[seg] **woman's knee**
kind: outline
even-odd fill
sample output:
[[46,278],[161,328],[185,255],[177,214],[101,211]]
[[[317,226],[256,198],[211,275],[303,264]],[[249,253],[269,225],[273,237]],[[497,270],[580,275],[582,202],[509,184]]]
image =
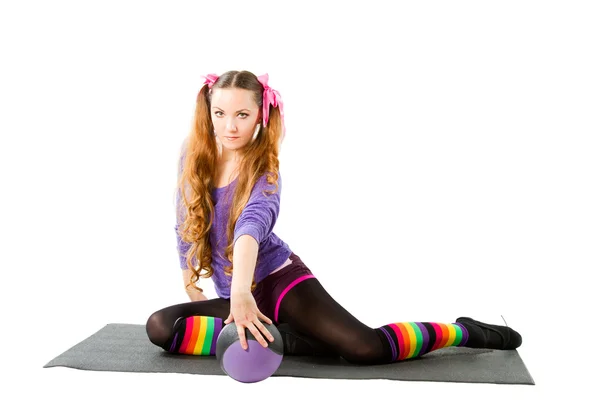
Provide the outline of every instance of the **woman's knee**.
[[358,345],[354,345],[344,346],[344,348],[339,349],[340,356],[350,363],[370,365],[379,364],[383,363],[383,350],[380,341],[369,340],[363,342]]
[[150,341],[154,344],[162,348],[169,338],[172,332],[172,323],[170,324],[164,312],[158,311],[152,314],[148,319],[146,323],[146,329],[147,335]]

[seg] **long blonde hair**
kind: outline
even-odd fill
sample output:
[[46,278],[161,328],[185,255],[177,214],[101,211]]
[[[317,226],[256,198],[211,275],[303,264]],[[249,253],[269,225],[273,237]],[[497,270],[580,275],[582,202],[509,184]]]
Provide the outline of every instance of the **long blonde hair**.
[[[190,286],[199,291],[203,291],[195,284],[200,278],[210,278],[213,274],[212,259],[212,249],[210,243],[210,230],[213,223],[214,209],[211,193],[216,186],[217,163],[219,151],[210,114],[212,89],[221,88],[238,88],[252,91],[258,108],[262,111],[263,101],[263,87],[254,74],[247,71],[228,71],[220,76],[210,90],[205,84],[198,94],[192,128],[190,133],[184,144],[185,157],[182,163],[177,185],[177,194],[178,200],[177,215],[178,232],[182,241],[192,244],[184,255],[188,267],[193,273],[186,288]],[[256,138],[242,149],[238,149],[240,156],[239,173],[229,212],[227,227],[227,243],[224,256],[231,264],[225,266],[225,273],[230,277],[233,273],[233,238],[235,225],[248,201],[253,187],[260,177],[266,174],[267,183],[277,185],[273,192],[264,191],[268,193],[276,193],[278,189],[279,163],[278,155],[283,130],[279,108],[270,105],[268,123],[266,127],[261,124]],[[255,290],[256,284],[253,278],[251,290]]]

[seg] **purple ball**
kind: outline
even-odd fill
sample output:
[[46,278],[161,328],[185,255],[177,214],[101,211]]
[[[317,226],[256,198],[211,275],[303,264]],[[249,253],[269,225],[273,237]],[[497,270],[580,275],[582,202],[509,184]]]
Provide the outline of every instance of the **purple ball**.
[[268,347],[264,347],[258,342],[250,331],[246,327],[245,332],[248,345],[248,349],[244,350],[241,346],[237,332],[237,328],[234,321],[224,327],[221,331],[217,339],[216,350],[216,356],[220,363],[221,369],[230,377],[240,382],[247,383],[252,383],[264,380],[272,375],[279,367],[283,358],[283,341],[281,335],[276,327],[263,322],[263,324],[269,331],[274,338],[273,342],[267,341]]

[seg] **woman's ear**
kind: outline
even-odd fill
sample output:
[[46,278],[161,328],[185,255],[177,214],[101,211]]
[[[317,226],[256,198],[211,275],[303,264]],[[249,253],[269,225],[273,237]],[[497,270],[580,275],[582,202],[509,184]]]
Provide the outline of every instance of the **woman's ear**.
[[252,139],[251,138],[252,143],[256,138],[260,130],[260,123],[257,123],[255,126],[255,128]]

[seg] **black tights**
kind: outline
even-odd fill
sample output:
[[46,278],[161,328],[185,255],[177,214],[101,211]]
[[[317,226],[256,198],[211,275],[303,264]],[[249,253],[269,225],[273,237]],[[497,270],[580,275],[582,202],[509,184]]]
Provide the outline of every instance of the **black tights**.
[[[279,320],[277,324],[286,323],[294,330],[323,344],[349,362],[364,364],[376,364],[388,362],[389,355],[384,345],[383,333],[364,324],[352,315],[331,297],[316,278],[311,278],[300,282],[289,291],[282,300],[279,311]],[[155,312],[148,319],[146,328],[149,339],[155,344],[164,348],[165,344],[170,338],[175,320],[180,317],[199,316],[210,316],[220,318],[224,320],[228,317],[230,310],[230,303],[228,299],[217,298],[205,301],[190,302],[170,306]]]

